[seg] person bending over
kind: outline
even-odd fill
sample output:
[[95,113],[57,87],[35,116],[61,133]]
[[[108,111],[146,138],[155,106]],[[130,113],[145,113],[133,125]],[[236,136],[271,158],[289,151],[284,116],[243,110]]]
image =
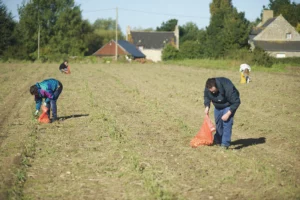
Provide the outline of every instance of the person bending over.
[[41,105],[43,98],[44,100],[44,104],[48,109],[48,110],[47,114],[50,119],[50,108],[52,111],[52,117],[51,122],[53,122],[57,120],[57,103],[56,103],[63,89],[63,86],[61,82],[55,79],[47,79],[41,82],[38,82],[30,87],[30,93],[35,96],[36,108],[35,115],[38,115]]
[[223,77],[219,77],[215,78],[209,78],[206,82],[204,93],[204,98],[205,114],[209,114],[210,107],[211,101],[215,107],[214,112],[216,128],[216,132],[214,136],[214,144],[219,145],[224,148],[228,149],[230,145],[232,132],[233,120],[235,113],[241,103],[240,99],[239,92],[233,84],[228,78]]

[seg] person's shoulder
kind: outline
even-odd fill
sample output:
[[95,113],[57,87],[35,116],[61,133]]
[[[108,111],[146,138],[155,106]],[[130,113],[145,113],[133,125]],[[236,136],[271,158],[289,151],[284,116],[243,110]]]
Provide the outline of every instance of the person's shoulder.
[[221,81],[230,80],[228,78],[224,77],[216,77],[216,81]]
[[216,81],[221,83],[222,84],[233,84],[231,80],[229,78],[225,77],[219,77],[215,79],[217,80]]

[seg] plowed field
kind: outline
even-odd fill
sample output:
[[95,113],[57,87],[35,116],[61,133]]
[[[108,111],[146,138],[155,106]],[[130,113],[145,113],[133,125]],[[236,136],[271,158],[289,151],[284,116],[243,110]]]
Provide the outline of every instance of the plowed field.
[[[0,199],[71,199],[141,199],[145,200],[154,199],[278,199],[300,199],[300,83],[300,68],[291,68],[290,72],[282,73],[252,72],[252,82],[248,84],[239,84],[239,71],[220,70],[155,64],[71,64],[71,75],[64,75],[59,72],[57,64],[0,64]],[[188,143],[197,133],[204,119],[203,90],[208,77],[223,76],[231,79],[240,92],[242,102],[236,114],[233,129],[232,144],[229,150],[223,150],[216,146],[210,146],[191,148]],[[31,85],[50,77],[60,80],[64,87],[58,102],[58,111],[59,121],[49,124],[39,124],[33,115],[35,108],[34,100],[28,91]]]

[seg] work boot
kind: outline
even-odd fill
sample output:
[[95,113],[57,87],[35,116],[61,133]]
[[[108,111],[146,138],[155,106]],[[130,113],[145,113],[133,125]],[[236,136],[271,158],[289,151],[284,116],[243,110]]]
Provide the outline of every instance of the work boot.
[[51,120],[51,124],[52,123],[58,120],[57,118],[52,118]]

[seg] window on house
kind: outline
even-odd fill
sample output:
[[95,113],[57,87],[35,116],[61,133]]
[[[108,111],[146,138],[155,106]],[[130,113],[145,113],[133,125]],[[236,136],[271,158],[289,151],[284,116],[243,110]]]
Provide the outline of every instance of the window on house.
[[290,33],[286,33],[286,39],[292,39],[292,34]]
[[276,56],[276,58],[285,58],[286,56],[286,54],[284,53],[277,53]]

